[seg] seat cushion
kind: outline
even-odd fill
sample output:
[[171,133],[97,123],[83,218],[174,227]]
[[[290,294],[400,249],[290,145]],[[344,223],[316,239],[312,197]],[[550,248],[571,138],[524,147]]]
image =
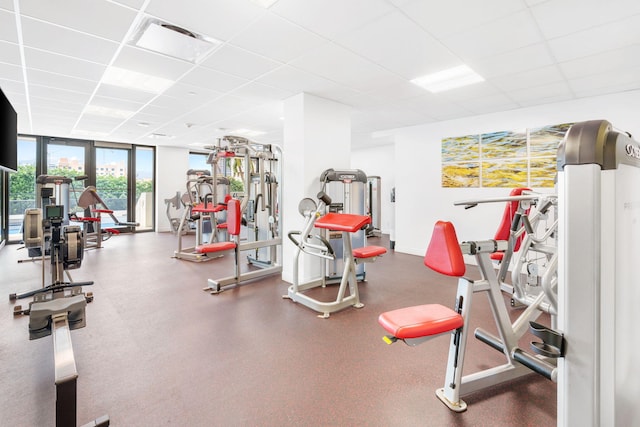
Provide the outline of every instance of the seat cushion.
[[449,308],[439,304],[425,304],[427,305],[412,306],[386,312],[380,315],[378,321],[384,329],[398,339],[404,339],[417,338],[435,335],[454,330],[463,326],[464,322],[463,317],[455,311]]

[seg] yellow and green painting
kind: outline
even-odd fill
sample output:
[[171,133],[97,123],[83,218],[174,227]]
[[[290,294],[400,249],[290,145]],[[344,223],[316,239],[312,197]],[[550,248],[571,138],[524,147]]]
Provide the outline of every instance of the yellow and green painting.
[[572,123],[566,123],[540,127],[522,131],[504,131],[454,137],[442,138],[442,187],[492,187],[509,188],[525,186],[534,187],[553,187],[555,182],[557,149]]

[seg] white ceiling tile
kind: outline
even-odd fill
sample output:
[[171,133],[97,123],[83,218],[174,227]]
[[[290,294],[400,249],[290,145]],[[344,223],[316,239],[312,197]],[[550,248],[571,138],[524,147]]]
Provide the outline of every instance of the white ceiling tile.
[[462,117],[472,115],[472,111],[467,109],[463,106],[442,98],[433,94],[427,93],[424,95],[419,97],[407,99],[402,101],[402,105],[406,108],[410,108],[419,113],[433,118],[439,120],[445,120],[456,117]]
[[388,3],[382,0],[307,0],[303,1],[295,0],[280,0],[269,10],[299,25],[327,38],[332,39],[339,35],[355,29],[376,18],[394,10]]
[[16,43],[18,42],[15,14],[4,10],[0,10],[0,39],[11,42]]
[[293,93],[300,93],[304,92],[311,93],[316,90],[320,90],[336,85],[333,82],[305,71],[292,67],[288,65],[284,65],[260,77],[256,81],[286,90]]
[[59,99],[66,102],[75,103],[85,105],[88,101],[91,94],[74,91],[59,89],[46,86],[35,85],[31,84],[29,88],[30,96],[56,100]]
[[490,82],[500,89],[508,92],[533,87],[541,86],[553,83],[564,81],[564,77],[556,65],[549,66],[509,75],[501,76],[495,78],[489,79]]
[[0,87],[3,91],[3,92],[9,96],[9,94],[24,94],[25,90],[24,83],[21,78],[19,81],[15,80],[7,79],[3,77],[0,80]]
[[536,24],[528,11],[522,11],[487,23],[442,39],[442,42],[456,54],[466,61],[492,56],[542,42],[541,36]]
[[44,71],[32,69],[27,69],[27,77],[30,84],[45,86],[46,85],[55,88],[86,93],[91,94],[94,90],[98,82],[53,73],[49,73]]
[[192,68],[193,64],[166,56],[158,54],[142,49],[130,46],[125,46],[122,50],[113,64],[114,66],[125,69],[172,80],[176,80]]
[[244,99],[231,95],[226,95],[196,109],[195,109],[184,115],[184,121],[199,124],[205,124],[215,122],[236,115],[253,107],[255,107],[255,103],[251,100]]
[[469,30],[524,9],[524,5],[520,1],[506,0],[467,0],[444,2],[439,2],[435,8],[432,2],[421,0],[413,0],[401,6],[405,14],[438,39]]
[[33,104],[33,108],[35,112],[40,108],[45,109],[49,109],[53,110],[58,109],[61,111],[73,112],[76,116],[76,118],[80,116],[84,107],[84,104],[60,100],[61,99],[51,99],[35,97],[32,97],[31,100]]
[[232,75],[236,75],[246,79],[252,80],[280,66],[281,63],[247,51],[229,44],[225,44],[200,64],[205,67]]
[[186,4],[178,3],[174,0],[153,0],[149,4],[145,12],[196,33],[209,36],[225,42],[233,37],[236,33],[266,13],[264,9],[248,1],[230,0],[191,0]]
[[510,91],[509,95],[513,100],[522,106],[528,106],[568,100],[574,98],[574,95],[568,85],[564,82],[559,82],[546,85]]
[[131,101],[124,101],[126,100],[99,96],[95,96],[91,101],[91,106],[96,106],[119,110],[130,111],[135,112],[141,109],[144,105],[144,104]]
[[248,50],[278,61],[287,62],[299,56],[314,47],[324,42],[322,38],[273,14],[265,14],[261,19],[232,39],[231,43]]
[[461,61],[451,53],[448,49],[400,12],[394,12],[375,20],[364,26],[337,39],[338,43],[391,71],[396,73],[408,79],[412,79],[422,75],[459,65]]
[[559,62],[563,62],[578,58],[595,54],[611,49],[616,49],[633,44],[637,44],[640,39],[640,15],[635,15],[621,21],[592,28],[555,39],[549,40],[549,44],[555,57]]
[[331,42],[327,42],[292,62],[291,65],[335,82],[348,86],[357,91],[366,92],[381,86],[392,84],[396,81],[397,77],[379,66],[346,49]]
[[582,77],[616,71],[635,70],[640,69],[640,45],[632,45],[620,49],[614,50],[561,63],[559,65],[565,76],[570,79],[577,79]]
[[205,68],[196,68],[191,71],[180,80],[180,83],[183,83],[194,86],[199,86],[211,90],[221,92],[227,92],[234,89],[239,86],[248,82],[248,80],[228,74]]
[[122,87],[105,84],[101,84],[95,94],[97,96],[106,97],[114,99],[121,99],[125,102],[131,101],[144,104],[148,102],[157,95],[148,92],[124,88]]
[[14,10],[13,1],[14,0],[0,0],[0,8],[12,11]]
[[60,55],[45,51],[29,48],[24,49],[26,67],[32,69],[36,69],[49,72],[88,80],[97,81],[101,79],[106,67],[105,65]]
[[118,48],[118,44],[114,42],[87,35],[81,33],[28,18],[22,18],[23,38],[25,46],[32,47],[65,55],[103,64],[108,64]]
[[140,7],[144,4],[145,0],[112,0],[113,2],[126,6],[136,9],[140,9]]
[[191,104],[195,104],[199,105],[208,103],[222,96],[222,92],[206,89],[200,86],[195,86],[182,83],[176,83],[164,92],[163,95],[185,100]]
[[31,1],[21,2],[20,11],[22,15],[46,21],[66,27],[119,42],[123,39],[136,16],[136,12],[115,3],[104,1],[65,0],[63,5],[54,1]]
[[285,90],[255,82],[251,82],[239,87],[231,92],[232,95],[260,102],[275,101],[283,100],[295,94]]
[[599,26],[640,13],[640,3],[636,0],[615,0],[611,1],[583,0],[555,0],[533,6],[531,10],[543,34],[551,39]]
[[464,104],[465,108],[470,110],[475,114],[486,114],[501,111],[505,111],[518,108],[518,104],[504,94],[496,94],[492,95],[465,100]]
[[446,91],[436,94],[439,98],[449,100],[458,103],[465,103],[469,100],[495,96],[501,93],[501,89],[497,87],[489,82],[480,82],[470,85]]
[[18,45],[13,43],[0,41],[0,62],[2,62],[17,65],[21,65],[21,60],[20,53]]
[[78,109],[70,109],[60,108],[56,105],[52,105],[49,103],[42,103],[35,107],[32,107],[32,114],[36,122],[42,120],[43,117],[54,118],[67,121],[67,122],[71,123],[75,122],[80,115],[81,111],[78,111]]
[[593,96],[616,92],[620,92],[630,90],[640,89],[640,68],[628,69],[622,70],[622,72],[616,70],[575,79],[570,82],[570,85],[578,97]]
[[548,48],[545,43],[540,43],[497,55],[472,61],[469,64],[473,70],[486,79],[508,74],[513,74],[539,68],[553,64],[554,61]]
[[23,79],[22,69],[21,66],[17,65],[8,64],[0,62],[0,75],[3,78],[16,81],[22,81]]
[[373,90],[366,93],[366,96],[370,98],[370,102],[383,103],[391,103],[400,100],[420,96],[424,94],[424,89],[410,82],[398,78],[396,83],[387,86],[376,88]]

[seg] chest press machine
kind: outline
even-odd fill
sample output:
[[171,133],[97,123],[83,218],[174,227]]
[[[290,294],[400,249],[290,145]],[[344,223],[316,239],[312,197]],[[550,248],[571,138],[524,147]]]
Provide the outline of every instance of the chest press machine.
[[[318,195],[319,203],[317,204],[310,198],[303,199],[299,205],[299,211],[305,218],[303,231],[292,231],[288,233],[289,239],[296,245],[293,268],[293,283],[288,289],[288,294],[282,297],[304,305],[320,313],[318,317],[328,318],[330,314],[350,306],[361,308],[365,305],[360,302],[356,272],[356,268],[359,263],[372,262],[379,256],[386,253],[386,248],[378,246],[369,246],[353,249],[351,237],[354,233],[364,229],[371,223],[371,217],[366,215],[346,214],[330,212],[322,216],[326,206],[331,205],[331,198],[321,191]],[[336,298],[334,301],[320,301],[304,292],[313,288],[323,287],[327,285],[325,270],[326,266],[326,260],[334,260],[336,255],[329,241],[320,235],[311,235],[314,227],[320,229],[341,232],[344,246],[343,262],[344,266]],[[320,277],[300,284],[300,265],[302,253],[322,259]],[[347,296],[347,287],[350,292]]]

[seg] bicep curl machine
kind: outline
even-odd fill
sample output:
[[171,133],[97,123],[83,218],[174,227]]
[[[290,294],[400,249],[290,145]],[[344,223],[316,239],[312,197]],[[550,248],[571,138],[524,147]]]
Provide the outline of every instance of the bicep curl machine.
[[[326,207],[331,204],[331,198],[325,193],[321,191],[318,195],[318,204],[309,198],[303,199],[299,205],[299,211],[305,218],[304,228],[300,231],[292,231],[288,233],[288,237],[296,246],[294,257],[293,282],[284,298],[288,298],[321,313],[318,317],[328,318],[330,314],[350,306],[360,308],[365,305],[360,302],[356,272],[357,263],[371,262],[387,251],[384,247],[370,246],[353,249],[351,239],[352,234],[367,227],[371,222],[371,218],[365,215],[345,214],[331,212],[323,215]],[[336,231],[341,233],[344,246],[344,267],[336,299],[328,302],[320,301],[305,293],[309,289],[326,286],[326,260],[335,260],[335,252],[327,239],[317,234],[311,234],[314,228]],[[300,273],[299,269],[302,253],[317,258],[321,260],[322,271],[319,278],[300,284]],[[350,292],[347,296],[347,287]]]
[[[81,287],[91,285],[93,281],[81,282],[65,281],[64,276],[71,269],[80,268],[83,256],[83,241],[79,225],[63,226],[64,216],[64,209],[62,205],[49,205],[44,207],[44,218],[41,222],[43,230],[42,235],[50,236],[50,254],[51,284],[44,287],[44,250],[42,255],[43,273],[43,284],[41,288],[21,293],[10,294],[10,301],[33,297],[27,309],[23,309],[21,305],[14,306],[14,315],[29,315],[29,338],[33,340],[52,335],[54,351],[54,370],[56,390],[56,427],[76,427],[76,401],[77,373],[71,340],[71,330],[86,326],[85,311],[86,304],[94,299],[92,293],[84,293]],[[87,426],[109,426],[109,416],[103,416],[85,425]]]

